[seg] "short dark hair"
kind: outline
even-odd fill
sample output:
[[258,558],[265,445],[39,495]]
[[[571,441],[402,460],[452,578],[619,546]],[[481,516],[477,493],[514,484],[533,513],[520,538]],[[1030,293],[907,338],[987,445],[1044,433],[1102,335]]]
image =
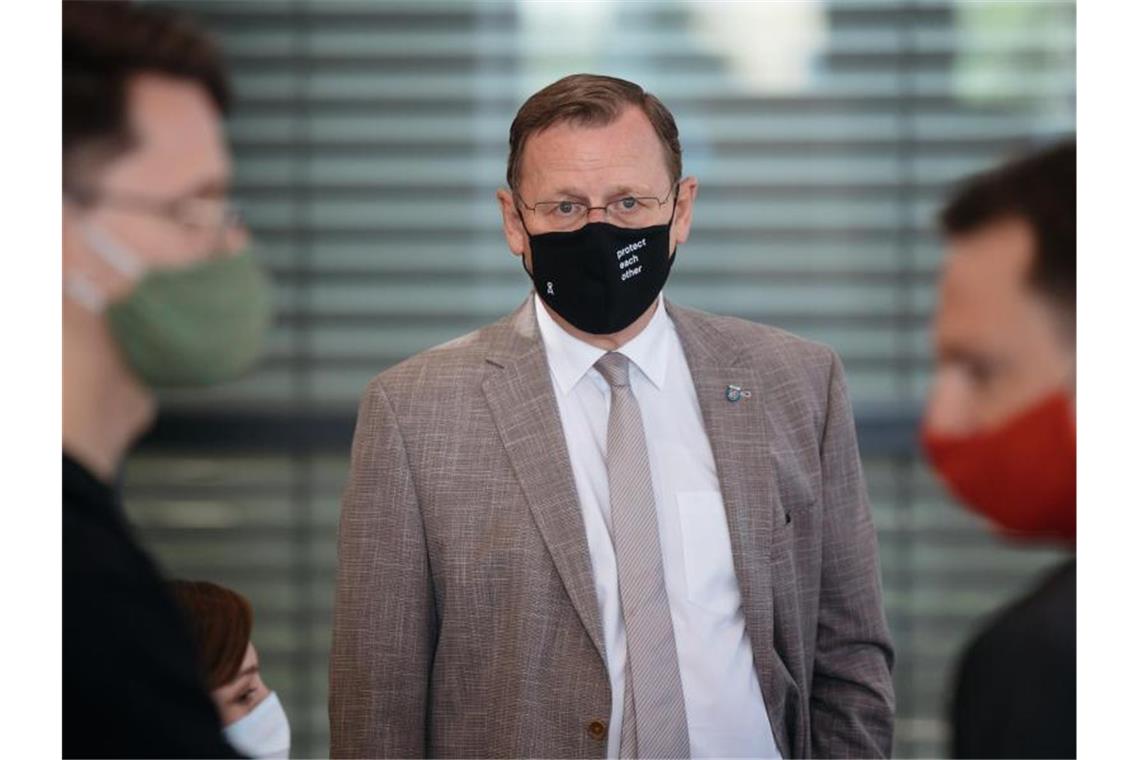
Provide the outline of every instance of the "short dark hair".
[[520,178],[522,156],[526,141],[531,136],[558,123],[567,122],[587,126],[605,126],[615,121],[628,105],[640,108],[655,129],[664,149],[666,165],[674,183],[681,178],[682,160],[678,131],[673,115],[658,98],[633,82],[609,76],[588,74],[576,74],[562,78],[534,94],[522,105],[510,127],[507,181],[511,190],[517,190]]
[[130,149],[133,143],[127,119],[127,84],[135,74],[154,73],[201,83],[223,115],[229,111],[231,96],[230,85],[220,50],[207,34],[181,14],[153,5],[140,6],[123,0],[94,0],[62,3],[62,136],[64,186],[73,181],[81,163],[100,165]]
[[941,229],[949,237],[970,233],[992,223],[1012,218],[1022,219],[1032,228],[1035,244],[1035,256],[1029,272],[1029,284],[1071,317],[1075,317],[1077,289],[1076,282],[1076,138],[1071,137],[1002,166],[969,178],[956,191],[940,215]]

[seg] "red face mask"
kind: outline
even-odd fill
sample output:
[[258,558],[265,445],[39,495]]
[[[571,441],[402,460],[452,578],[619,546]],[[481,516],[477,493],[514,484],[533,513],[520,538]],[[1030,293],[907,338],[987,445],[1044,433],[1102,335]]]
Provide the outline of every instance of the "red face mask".
[[957,498],[992,521],[1007,537],[1034,540],[1056,540],[1076,545],[1076,433],[1069,400],[1064,392],[1059,391],[993,429],[966,436],[939,435],[923,427],[922,442],[931,463]]

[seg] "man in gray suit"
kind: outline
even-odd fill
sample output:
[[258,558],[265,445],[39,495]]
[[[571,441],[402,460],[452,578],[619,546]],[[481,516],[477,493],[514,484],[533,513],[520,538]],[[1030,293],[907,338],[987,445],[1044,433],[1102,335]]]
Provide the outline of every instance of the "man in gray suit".
[[631,82],[579,74],[550,85],[525,102],[511,127],[508,185],[499,195],[506,240],[536,287],[516,311],[493,325],[412,358],[374,378],[362,401],[340,527],[340,557],[330,671],[332,756],[583,757],[884,757],[890,754],[893,727],[892,650],[883,613],[876,544],[842,369],[833,351],[766,326],[679,308],[660,296],[677,248],[688,237],[698,182],[682,176],[678,129],[664,104]]

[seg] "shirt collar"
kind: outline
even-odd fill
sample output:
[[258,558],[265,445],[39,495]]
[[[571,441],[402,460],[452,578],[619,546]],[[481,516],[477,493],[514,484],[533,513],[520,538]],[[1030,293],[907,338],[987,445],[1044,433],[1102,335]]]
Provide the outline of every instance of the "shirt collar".
[[[536,293],[534,299],[536,317],[552,373],[559,390],[564,395],[568,395],[606,351],[591,345],[570,334],[554,321]],[[664,307],[663,297],[658,296],[656,311],[643,331],[619,349],[646,377],[659,390],[663,388],[668,364],[668,336],[672,323]]]

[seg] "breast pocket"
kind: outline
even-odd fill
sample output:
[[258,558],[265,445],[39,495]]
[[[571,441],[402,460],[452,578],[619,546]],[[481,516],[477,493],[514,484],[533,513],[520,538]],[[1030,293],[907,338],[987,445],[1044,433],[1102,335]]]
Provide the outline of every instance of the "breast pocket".
[[722,497],[718,491],[699,491],[695,492],[678,492],[677,499],[683,547],[687,599],[690,603],[715,614],[726,615],[735,613],[740,605],[741,599],[733,562],[732,549]]

